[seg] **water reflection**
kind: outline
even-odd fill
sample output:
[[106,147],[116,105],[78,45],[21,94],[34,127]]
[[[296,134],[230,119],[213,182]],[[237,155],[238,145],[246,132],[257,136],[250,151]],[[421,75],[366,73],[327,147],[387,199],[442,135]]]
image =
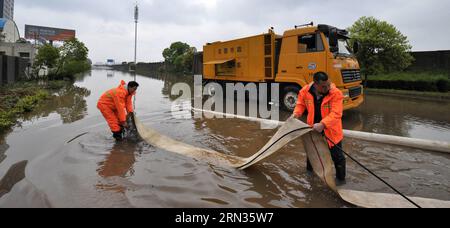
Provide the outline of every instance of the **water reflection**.
[[191,76],[180,76],[168,74],[162,74],[154,76],[152,78],[164,81],[164,85],[162,89],[162,94],[171,100],[172,102],[180,96],[174,96],[171,94],[173,86],[178,83],[185,83],[189,85],[191,89],[191,95],[193,95],[194,88],[193,85],[193,77]]
[[376,96],[368,95],[364,105],[356,109],[347,111],[344,116],[344,122],[345,128],[355,130],[407,137],[420,138],[445,141],[450,141],[450,117],[449,113],[450,107],[450,102],[442,101],[437,102],[429,101],[414,100],[385,96]]
[[107,70],[107,76],[108,78],[113,77],[114,77],[115,74],[113,70]]
[[82,119],[86,116],[87,112],[87,106],[85,98],[91,95],[90,90],[72,85],[65,87],[53,94],[51,98],[47,101],[38,107],[30,113],[23,116],[23,120],[28,121],[39,118],[46,117],[55,112],[59,114],[64,124],[72,123]]
[[[126,140],[121,142],[116,142],[112,148],[110,153],[106,157],[104,161],[98,163],[98,167],[97,172],[99,176],[106,179],[114,177],[127,178],[134,176],[135,171],[133,167],[136,161],[135,152],[137,148],[136,142]],[[99,183],[96,187],[101,190],[113,191],[119,193],[124,193],[127,189],[126,187],[115,184],[109,184]]]
[[83,119],[87,111],[87,107],[85,97],[90,96],[90,91],[87,89],[74,86],[65,89],[61,91],[58,95],[58,99],[52,100],[57,104],[53,104],[57,107],[56,112],[62,116],[63,123],[71,123]]
[[25,178],[25,169],[28,163],[28,161],[21,161],[11,166],[11,167],[0,181],[0,198],[4,195],[10,192],[15,185],[19,182]]

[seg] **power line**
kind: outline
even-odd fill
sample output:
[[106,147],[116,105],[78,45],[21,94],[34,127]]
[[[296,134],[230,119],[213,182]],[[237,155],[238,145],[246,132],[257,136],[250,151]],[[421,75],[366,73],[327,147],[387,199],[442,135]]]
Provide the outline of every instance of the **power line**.
[[329,138],[325,135],[325,138],[329,141],[337,148],[343,152],[343,153],[360,166],[368,172],[386,185],[413,205],[418,208],[423,208],[408,197],[402,193],[386,181],[382,178],[369,169],[364,165],[351,156],[335,143]]

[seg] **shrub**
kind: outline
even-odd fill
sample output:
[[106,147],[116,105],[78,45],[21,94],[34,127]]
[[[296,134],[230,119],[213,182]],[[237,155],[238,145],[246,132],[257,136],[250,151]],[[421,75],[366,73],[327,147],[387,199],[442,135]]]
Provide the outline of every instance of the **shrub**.
[[12,119],[14,115],[12,112],[0,112],[0,130],[3,130],[8,128],[15,124]]
[[439,92],[449,92],[450,88],[450,87],[449,83],[450,84],[449,80],[440,79],[442,80],[438,80],[437,84],[437,88]]

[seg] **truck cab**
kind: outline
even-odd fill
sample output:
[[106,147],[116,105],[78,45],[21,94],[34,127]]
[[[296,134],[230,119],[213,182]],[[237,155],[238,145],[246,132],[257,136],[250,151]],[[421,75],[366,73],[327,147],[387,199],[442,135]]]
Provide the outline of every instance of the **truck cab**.
[[348,43],[349,39],[347,31],[338,29],[328,25],[319,25],[317,26],[310,26],[293,29],[285,32],[283,36],[276,38],[276,42],[280,48],[276,52],[278,63],[275,81],[281,84],[283,89],[281,101],[283,106],[290,111],[294,109],[297,101],[298,91],[303,87],[313,82],[313,75],[318,72],[323,72],[327,74],[332,82],[344,93],[344,108],[345,110],[357,107],[364,101],[362,81],[359,64]]

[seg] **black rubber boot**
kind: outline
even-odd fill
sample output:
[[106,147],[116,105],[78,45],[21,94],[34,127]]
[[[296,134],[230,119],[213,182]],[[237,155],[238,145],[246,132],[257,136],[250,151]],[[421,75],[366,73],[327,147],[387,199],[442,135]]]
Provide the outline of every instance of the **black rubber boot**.
[[335,166],[336,172],[336,183],[338,186],[343,185],[346,183],[346,159],[343,151],[339,149],[342,148],[342,142],[341,142],[337,144],[337,146],[331,148],[330,150],[333,161]]
[[313,168],[308,158],[307,163],[307,171],[312,173],[313,172],[314,172]]
[[344,160],[341,164],[335,165],[336,169],[336,183],[338,186],[345,185],[346,183],[346,161]]
[[123,138],[122,132],[113,132],[113,138],[117,140],[117,141],[121,141]]

